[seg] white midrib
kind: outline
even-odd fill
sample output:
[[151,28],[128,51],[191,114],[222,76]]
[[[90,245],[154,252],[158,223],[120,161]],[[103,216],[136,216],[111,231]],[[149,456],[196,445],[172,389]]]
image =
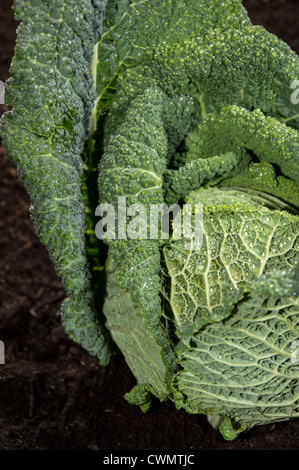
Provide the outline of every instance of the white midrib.
[[[96,43],[93,50],[93,54],[91,66],[91,70],[92,74],[94,89],[96,92],[97,84],[97,78],[98,55],[99,43],[100,42]],[[93,135],[97,128],[97,109],[98,99],[96,99],[92,111],[91,115],[92,127],[91,135]]]

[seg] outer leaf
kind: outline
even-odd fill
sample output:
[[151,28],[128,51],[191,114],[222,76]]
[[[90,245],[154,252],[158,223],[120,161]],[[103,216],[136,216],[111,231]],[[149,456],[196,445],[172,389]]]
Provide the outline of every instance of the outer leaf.
[[[299,74],[299,60],[297,55],[284,43],[261,27],[254,26],[236,30],[223,31],[216,29],[208,32],[204,36],[192,38],[174,45],[157,47],[149,57],[144,75],[152,70],[152,76],[155,73],[161,87],[168,87],[168,95],[188,93],[197,98],[200,109],[200,118],[205,119],[208,114],[218,112],[224,107],[235,105],[240,106],[248,110],[259,109],[265,114],[273,117],[294,127],[298,127],[298,105],[293,104],[290,98],[291,84]],[[192,90],[189,85],[190,81],[194,85]]]
[[[203,185],[234,186],[254,189],[281,198],[283,207],[283,201],[287,202],[294,206],[293,210],[299,206],[299,152],[299,134],[297,130],[292,128],[272,117],[266,116],[259,110],[249,111],[243,107],[231,106],[218,113],[211,113],[202,121],[200,125],[187,136],[185,143],[185,160],[188,162],[177,170],[167,170],[165,180],[166,199],[178,200],[193,190]],[[251,157],[246,151],[254,151],[255,158],[259,158],[259,163],[251,162]],[[279,171],[277,176],[274,164]],[[222,152],[227,152],[223,155],[218,154]],[[217,140],[213,137],[217,134]]]
[[[223,109],[219,114],[210,114],[190,137],[192,140],[192,151],[187,153],[187,158],[192,160],[203,156],[210,157],[221,149],[231,150],[237,148],[244,147],[253,151],[261,162],[265,162],[272,163],[280,167],[282,174],[299,184],[299,134],[297,130],[287,126],[271,116],[266,116],[263,112],[258,109],[251,112],[244,108],[239,106],[232,106]],[[217,133],[218,139],[210,139]]]
[[196,0],[187,0],[183,2],[179,0],[139,0],[132,2],[128,0],[122,0],[118,1],[108,0],[105,13],[104,32],[96,51],[97,59],[94,64],[97,68],[97,112],[109,104],[115,92],[117,78],[122,74],[126,68],[142,63],[144,54],[157,46],[177,44],[190,37],[206,34],[207,30],[217,28],[223,30],[235,28],[239,29],[251,25],[245,9],[241,5],[241,0],[236,0],[225,2],[218,0]]
[[[139,385],[150,384],[150,386],[145,386],[146,396],[146,403],[150,404],[149,392],[163,400],[167,397],[167,390],[165,382],[165,376],[167,372],[165,365],[161,357],[161,349],[154,339],[150,336],[145,327],[143,314],[138,306],[134,305],[130,293],[126,290],[119,287],[117,279],[119,274],[117,268],[111,259],[109,259],[106,267],[108,276],[107,293],[104,309],[108,327],[113,339],[123,353],[127,363],[136,378]],[[139,391],[138,396],[144,393],[144,388],[139,386],[134,392]]]
[[[298,284],[286,287],[282,287],[292,275],[290,271],[285,271],[285,276],[280,272],[276,273],[278,283],[271,281],[268,276],[263,276],[254,283],[250,284],[248,296],[238,307],[237,311],[227,319],[221,322],[207,327],[193,336],[191,349],[180,357],[180,362],[183,368],[174,381],[174,388],[178,391],[177,398],[179,406],[184,406],[192,413],[198,412],[209,414],[211,423],[217,426],[227,440],[233,439],[241,432],[254,426],[291,419],[299,417],[299,363],[298,359],[299,325]],[[276,292],[275,285],[280,286]]]
[[[122,113],[122,102],[112,105],[108,121],[105,152],[99,167],[99,186],[100,202],[113,205],[117,209],[119,197],[126,197],[126,207],[135,204],[142,204],[148,216],[150,204],[163,204],[162,176],[166,168],[167,141],[162,122],[163,108],[167,99],[158,87],[147,88],[144,94],[131,101],[131,106]],[[121,224],[118,213],[116,239],[106,239],[109,246],[109,253],[115,264],[118,286],[132,299],[134,318],[129,321],[138,324],[137,329],[143,337],[147,334],[152,337],[152,342],[160,352],[165,374],[164,381],[167,383],[173,370],[173,353],[161,321],[161,301],[159,295],[161,286],[160,271],[160,241],[156,239],[149,240],[147,229],[143,237],[139,235],[131,239],[127,237],[127,228],[132,218],[126,217],[125,234],[121,236],[120,231]],[[109,325],[123,324],[122,311],[114,312],[115,299],[106,298],[104,308]],[[132,337],[127,348],[127,356],[131,362],[141,344]],[[123,325],[118,334],[114,331],[113,337],[121,348],[127,341],[122,331]],[[161,386],[156,385],[156,379],[151,382],[152,372],[148,378],[150,385],[161,393]],[[116,281],[109,279],[114,273],[108,273],[108,285]],[[145,378],[143,373],[137,372],[137,378],[143,377],[142,384]],[[144,323],[141,327],[141,318]]]
[[173,240],[163,248],[167,269],[171,282],[169,300],[174,317],[177,333],[187,344],[192,333],[196,332],[208,323],[217,322],[230,315],[244,288],[249,282],[261,276],[263,273],[278,269],[282,272],[299,261],[298,243],[299,239],[299,218],[286,213],[268,209],[239,191],[212,189],[192,192],[186,202],[194,204],[201,202],[203,206],[203,242],[199,252],[184,249],[185,240]]
[[[203,37],[190,38],[180,43],[168,46],[157,46],[153,52],[146,53],[143,57],[142,63],[133,69],[128,69],[124,75],[118,78],[117,84],[118,92],[115,98],[118,102],[120,117],[132,100],[154,82],[170,98],[164,110],[163,125],[167,134],[168,144],[167,160],[175,167],[181,163],[199,158],[197,152],[193,159],[189,148],[184,155],[175,155],[177,148],[183,146],[185,137],[190,133],[188,144],[190,148],[191,133],[198,125],[206,120],[209,115],[220,112],[223,108],[233,105],[241,108],[245,111],[259,108],[262,114],[276,118],[272,127],[291,129],[285,123],[292,124],[296,128],[298,117],[298,105],[291,104],[290,95],[290,85],[299,74],[299,61],[295,53],[284,43],[260,27],[245,27],[240,31],[210,31]],[[210,138],[204,154],[200,153],[200,157],[221,155],[236,150],[237,144],[232,148],[231,139],[226,138],[230,130],[226,130],[224,148],[221,138],[221,148],[211,154],[211,146],[215,140]],[[256,115],[256,120],[252,121],[253,133],[260,120]],[[243,126],[244,116],[239,123],[239,128]],[[282,72],[276,74],[277,69]],[[264,128],[269,124],[265,122]]]
[[18,167],[19,175],[31,198],[31,213],[37,234],[46,247],[67,292],[68,296],[62,307],[62,320],[67,333],[91,353],[97,356],[102,364],[106,364],[109,356],[98,314],[95,312],[90,285],[88,267],[85,251],[85,207],[81,191],[82,163],[80,155],[85,141],[90,131],[90,118],[95,96],[90,68],[93,45],[99,40],[103,10],[106,2],[99,0],[58,0],[54,2],[47,0],[16,0],[15,5],[15,18],[22,21],[18,31],[17,44],[11,70],[12,79],[6,84],[6,99],[8,104],[14,107],[13,111],[5,114],[1,128],[1,135],[9,157]]

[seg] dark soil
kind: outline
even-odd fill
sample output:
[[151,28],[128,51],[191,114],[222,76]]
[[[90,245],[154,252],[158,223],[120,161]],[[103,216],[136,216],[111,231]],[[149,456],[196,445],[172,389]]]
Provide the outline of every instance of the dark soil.
[[[16,169],[8,160],[1,147],[0,160],[0,310],[0,338],[6,345],[6,365],[0,365],[0,449],[53,450],[91,449],[112,450],[263,450],[294,450],[299,448],[299,420],[258,427],[243,435],[233,442],[227,442],[208,425],[205,417],[189,415],[183,411],[177,411],[171,402],[159,404],[146,414],[142,414],[139,409],[126,403],[123,396],[136,383],[121,355],[113,357],[108,367],[102,369],[95,360],[67,337],[60,323],[59,307],[65,294],[46,252],[36,236],[29,215],[29,199],[18,179]],[[244,2],[254,24],[261,24],[287,42],[299,54],[299,0],[248,0]],[[1,0],[0,11],[0,79],[4,81],[9,77],[9,65],[12,58],[17,24],[14,20],[11,8],[12,0]]]

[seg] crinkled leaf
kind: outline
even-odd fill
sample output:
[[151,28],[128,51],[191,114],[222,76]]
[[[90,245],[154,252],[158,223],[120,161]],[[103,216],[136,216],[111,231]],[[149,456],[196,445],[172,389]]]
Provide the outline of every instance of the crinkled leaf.
[[14,6],[16,19],[21,21],[11,71],[12,78],[6,85],[6,101],[14,110],[5,114],[1,126],[1,136],[9,158],[17,165],[19,176],[31,198],[31,214],[37,234],[46,247],[68,295],[62,306],[62,321],[69,336],[78,342],[92,354],[97,356],[102,364],[106,364],[109,356],[104,332],[99,320],[99,315],[94,306],[93,294],[91,290],[85,244],[85,205],[81,190],[81,181],[83,168],[81,155],[84,143],[90,131],[91,117],[95,96],[90,68],[94,44],[99,40],[105,1],[99,0],[89,1],[58,0],[54,2],[33,0],[17,0]]
[[[299,335],[299,317],[298,284],[290,290],[278,291],[278,296],[267,276],[263,276],[254,283],[250,284],[248,293],[233,315],[221,322],[208,326],[194,335],[190,349],[178,358],[183,370],[174,378],[174,387],[178,406],[186,407],[192,413],[198,412],[207,414],[212,422],[222,433],[227,440],[233,439],[241,432],[254,426],[292,419],[299,417],[299,362],[298,357]],[[290,270],[278,274],[279,281],[284,283],[284,277],[292,276]]]
[[274,269],[278,269],[282,272],[299,261],[299,218],[288,213],[270,209],[257,203],[246,194],[236,191],[227,191],[212,188],[208,190],[196,191],[188,196],[187,202],[193,205],[201,203],[203,207],[203,222],[202,226],[203,240],[199,251],[185,249],[185,239],[173,240],[164,246],[163,251],[170,283],[169,300],[173,313],[178,336],[187,342],[193,333],[209,323],[218,322],[230,315],[239,296],[239,292],[251,281]]
[[144,54],[159,45],[167,45],[179,43],[191,36],[206,34],[206,30],[218,28],[224,30],[231,28],[242,28],[251,24],[245,9],[242,5],[240,0],[234,0],[229,2],[202,0],[195,2],[191,0],[184,1],[178,0],[159,0],[154,2],[149,0],[138,0],[132,3],[128,0],[114,1],[108,0],[103,27],[104,31],[96,52],[97,56],[95,75],[97,75],[97,112],[109,104],[117,86],[117,78],[123,73],[126,68],[142,63]]

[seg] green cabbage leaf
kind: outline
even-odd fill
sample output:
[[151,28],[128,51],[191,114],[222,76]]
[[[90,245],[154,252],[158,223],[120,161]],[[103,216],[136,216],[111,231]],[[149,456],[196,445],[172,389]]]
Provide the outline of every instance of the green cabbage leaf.
[[[119,348],[136,379],[136,385],[125,398],[147,412],[154,397],[162,402],[168,398],[189,413],[206,415],[211,425],[230,441],[254,426],[299,418],[299,104],[293,98],[294,84],[299,78],[299,58],[288,45],[260,26],[252,25],[240,0],[219,1],[139,0],[56,0],[15,0],[15,17],[21,21],[10,79],[6,84],[6,102],[13,107],[1,120],[1,135],[9,157],[15,164],[31,199],[31,215],[38,236],[45,245],[68,294],[61,307],[62,323],[70,337],[106,365],[114,349]],[[99,237],[98,214],[104,225],[103,208],[113,209],[112,228]],[[189,231],[178,238],[177,234],[189,216]],[[152,208],[160,210],[154,225]],[[168,210],[168,234],[163,220]]]

